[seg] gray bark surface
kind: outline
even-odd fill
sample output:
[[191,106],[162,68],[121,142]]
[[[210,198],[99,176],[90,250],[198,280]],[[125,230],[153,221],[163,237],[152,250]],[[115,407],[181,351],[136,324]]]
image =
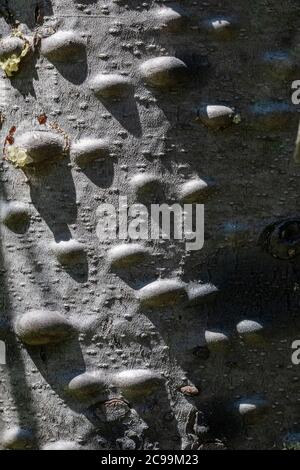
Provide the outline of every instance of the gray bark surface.
[[[0,448],[75,449],[279,449],[299,443],[299,367],[291,362],[293,340],[300,339],[299,302],[299,168],[292,158],[298,125],[297,108],[291,102],[291,82],[299,78],[299,1],[225,0],[167,2],[124,0],[0,0],[0,39],[10,38],[15,27],[22,33],[19,41],[0,43],[1,58],[19,54],[27,40],[36,44],[20,61],[19,70],[10,77],[0,71],[1,146],[5,144],[4,158],[10,147],[25,149],[32,159],[28,167],[16,168],[8,159],[0,158],[1,214],[1,278],[0,339],[6,343],[6,364],[0,366]],[[105,202],[118,207],[118,196],[128,196],[128,203],[177,203],[189,186],[182,186],[200,177],[212,189],[205,194],[205,243],[202,250],[186,252],[184,241],[149,241],[142,244],[147,252],[110,263],[109,250],[120,242],[101,242],[96,235],[98,205]],[[143,288],[158,279],[177,279],[178,286],[161,297],[154,284],[155,300]],[[143,172],[147,178],[138,186],[130,180]],[[152,62],[147,61],[162,57],[170,59]],[[203,285],[200,295],[192,294]]]

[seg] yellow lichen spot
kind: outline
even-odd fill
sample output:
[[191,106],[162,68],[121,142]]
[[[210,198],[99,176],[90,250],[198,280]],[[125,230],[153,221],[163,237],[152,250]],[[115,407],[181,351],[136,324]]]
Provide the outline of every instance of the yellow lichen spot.
[[[22,59],[26,56],[30,49],[30,44],[26,41],[25,40],[23,48],[20,54],[21,55],[12,54],[11,56],[4,60],[0,61],[0,68],[5,72],[8,77],[11,77],[14,73],[18,72],[20,63]],[[24,38],[22,36],[22,35],[20,37]]]
[[30,48],[30,46],[28,42],[26,42],[22,51],[20,55],[20,57],[25,57],[28,52],[29,52]]
[[233,123],[235,124],[239,124],[242,120],[241,116],[240,114],[236,114],[233,119]]
[[13,73],[18,71],[20,60],[21,60],[17,55],[13,54],[8,59],[1,61],[0,62],[0,66],[7,76],[9,76],[9,77],[13,75]]
[[33,162],[32,158],[28,155],[25,149],[14,146],[10,146],[7,148],[7,152],[6,157],[9,162],[11,162],[14,166],[22,168],[29,164]]
[[12,31],[12,35],[15,37],[23,38],[23,34],[19,29],[15,29]]

